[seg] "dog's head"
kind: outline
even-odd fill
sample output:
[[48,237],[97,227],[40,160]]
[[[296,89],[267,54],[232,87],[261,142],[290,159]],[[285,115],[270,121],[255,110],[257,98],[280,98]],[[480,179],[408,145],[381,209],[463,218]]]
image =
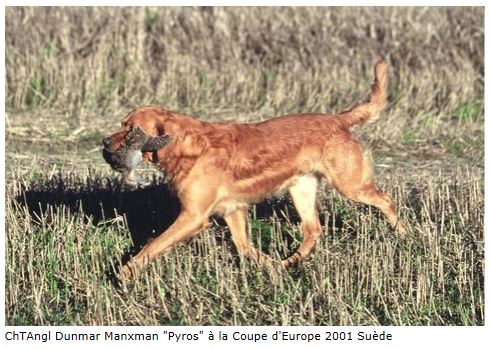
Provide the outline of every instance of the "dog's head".
[[142,160],[145,153],[151,153],[160,150],[170,143],[171,139],[168,135],[158,135],[159,130],[155,127],[155,117],[145,117],[140,113],[133,111],[124,118],[121,123],[121,129],[117,132],[107,137],[102,140],[103,147],[103,157],[111,166],[115,170],[125,175],[131,172]]
[[[104,138],[102,142],[104,149],[110,153],[113,153],[123,146],[129,134],[135,130],[140,129],[145,134],[150,137],[164,137],[168,136],[165,131],[164,124],[168,111],[160,107],[154,107],[150,106],[146,107],[137,108],[128,113],[121,121],[121,126],[120,130]],[[153,151],[149,145],[145,151]]]

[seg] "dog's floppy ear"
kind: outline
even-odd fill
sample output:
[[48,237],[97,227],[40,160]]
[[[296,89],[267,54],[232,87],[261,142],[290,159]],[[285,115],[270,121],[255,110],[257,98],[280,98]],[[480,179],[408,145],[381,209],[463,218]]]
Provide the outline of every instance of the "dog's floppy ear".
[[142,148],[143,153],[144,152],[153,152],[161,149],[168,145],[171,141],[173,139],[169,136],[165,135],[164,136],[150,137],[148,137]]

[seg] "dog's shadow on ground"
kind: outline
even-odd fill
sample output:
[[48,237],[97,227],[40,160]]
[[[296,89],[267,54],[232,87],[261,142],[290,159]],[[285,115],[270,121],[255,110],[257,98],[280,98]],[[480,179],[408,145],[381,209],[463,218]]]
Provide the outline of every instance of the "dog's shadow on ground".
[[[180,204],[177,197],[164,182],[162,178],[154,176],[150,185],[142,188],[128,188],[118,180],[96,176],[89,176],[83,179],[76,176],[68,176],[59,174],[52,177],[39,179],[29,184],[27,188],[22,188],[15,200],[21,205],[26,207],[28,212],[35,221],[42,217],[49,207],[56,208],[64,205],[74,214],[80,212],[86,220],[91,220],[94,226],[105,222],[110,223],[115,217],[124,217],[126,222],[133,245],[123,256],[120,262],[124,264],[150,239],[164,231],[174,222],[180,211]],[[108,276],[113,277],[109,271]],[[119,265],[118,261],[113,265]]]
[[[136,254],[147,241],[165,231],[176,219],[180,211],[180,203],[176,195],[164,181],[162,177],[154,176],[147,187],[135,189],[126,187],[118,180],[89,175],[86,179],[60,173],[50,178],[40,178],[23,188],[15,199],[20,206],[25,206],[31,217],[36,221],[50,208],[65,206],[73,213],[80,212],[86,219],[90,219],[94,225],[105,222],[109,222],[116,217],[125,217],[133,245],[123,256],[120,261],[116,260],[114,265],[124,264],[135,254]],[[279,212],[288,212],[287,219],[294,223],[299,221],[294,209],[290,207],[288,201],[283,199],[272,202],[265,202],[256,206],[254,215],[256,219],[268,218]],[[107,275],[113,282],[116,278],[113,270],[108,270]],[[218,224],[225,225],[221,219],[217,219]]]

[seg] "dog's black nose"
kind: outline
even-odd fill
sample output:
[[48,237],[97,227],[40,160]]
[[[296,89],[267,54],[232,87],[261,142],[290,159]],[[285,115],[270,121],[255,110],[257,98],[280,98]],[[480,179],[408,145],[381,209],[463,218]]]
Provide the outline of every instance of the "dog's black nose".
[[108,138],[104,138],[103,140],[102,138],[102,142],[103,146],[107,148],[107,146],[108,148],[110,144],[110,140]]

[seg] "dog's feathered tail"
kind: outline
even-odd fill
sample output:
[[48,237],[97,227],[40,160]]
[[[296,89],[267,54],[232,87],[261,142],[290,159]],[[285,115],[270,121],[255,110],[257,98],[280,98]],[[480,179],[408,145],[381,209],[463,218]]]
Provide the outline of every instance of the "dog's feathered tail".
[[341,113],[340,115],[341,119],[345,126],[349,127],[358,124],[366,122],[373,122],[378,118],[379,114],[385,107],[387,103],[387,63],[383,60],[379,60],[375,66],[375,78],[371,88],[369,100],[367,103],[363,103],[356,105],[350,109]]

